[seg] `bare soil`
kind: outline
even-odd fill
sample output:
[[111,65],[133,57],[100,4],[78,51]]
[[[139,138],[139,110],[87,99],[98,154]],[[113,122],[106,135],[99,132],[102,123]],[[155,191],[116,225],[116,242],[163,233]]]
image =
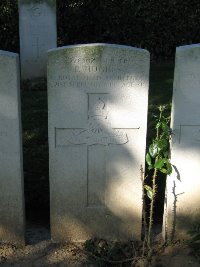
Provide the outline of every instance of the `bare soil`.
[[51,242],[49,229],[36,224],[33,225],[28,225],[27,230],[27,244],[25,247],[21,248],[11,244],[0,244],[0,266],[5,267],[44,267],[48,266],[63,267],[73,266],[74,267],[86,266],[90,267],[99,266],[121,266],[150,267],[200,267],[200,255],[196,255],[186,244],[178,242],[176,244],[169,246],[164,249],[157,249],[157,253],[152,257],[152,261],[150,262],[145,259],[141,258],[124,263],[106,263],[105,260],[102,264],[94,257],[93,259],[84,248],[83,243],[68,243],[62,244]]

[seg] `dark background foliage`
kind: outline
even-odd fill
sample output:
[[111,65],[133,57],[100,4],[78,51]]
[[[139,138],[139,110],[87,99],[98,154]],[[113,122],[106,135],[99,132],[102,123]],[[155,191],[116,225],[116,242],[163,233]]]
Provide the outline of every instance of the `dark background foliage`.
[[[85,43],[104,42],[129,45],[148,49],[151,53],[152,59],[173,59],[175,52],[175,47],[186,44],[196,43],[200,42],[200,0],[94,0],[57,0],[58,46],[72,44]],[[19,52],[18,14],[17,1],[13,0],[1,0],[0,5],[0,49]]]

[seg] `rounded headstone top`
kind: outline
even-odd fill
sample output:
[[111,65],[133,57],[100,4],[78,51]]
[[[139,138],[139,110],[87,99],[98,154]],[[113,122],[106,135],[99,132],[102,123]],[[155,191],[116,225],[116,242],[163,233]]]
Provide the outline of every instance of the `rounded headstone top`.
[[189,50],[198,48],[199,50],[200,48],[200,43],[197,44],[187,45],[177,47],[176,50],[176,52],[180,53],[178,52],[183,52]]
[[133,50],[144,53],[148,53],[149,55],[149,53],[150,52],[145,49],[138,48],[130,46],[114,44],[104,43],[92,43],[88,44],[80,44],[64,46],[56,48],[55,48],[48,50],[48,54],[49,53],[57,51],[66,49],[70,49],[86,47],[103,47],[123,49],[128,49]]
[[2,50],[0,50],[0,56],[14,57],[18,57],[18,54],[16,53],[11,52]]

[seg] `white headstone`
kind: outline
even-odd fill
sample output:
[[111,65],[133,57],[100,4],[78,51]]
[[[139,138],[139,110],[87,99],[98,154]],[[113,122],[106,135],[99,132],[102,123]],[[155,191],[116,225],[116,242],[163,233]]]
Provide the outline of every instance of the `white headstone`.
[[48,54],[48,82],[49,116],[50,181],[51,207],[51,223],[52,239],[60,241],[69,240],[78,241],[90,239],[96,236],[112,240],[140,239],[142,215],[142,189],[140,177],[140,165],[144,167],[146,134],[149,72],[149,53],[145,50],[124,46],[104,44],[70,46],[52,50]]
[[187,46],[178,47],[176,51],[175,74],[174,81],[172,113],[171,123],[173,131],[171,145],[171,162],[174,166],[174,170],[172,175],[167,178],[166,208],[164,220],[165,226],[165,238],[169,239],[180,238],[186,238],[189,230],[190,230],[194,227],[196,222],[200,222],[200,45],[191,45]]
[[24,244],[24,193],[23,182],[22,159],[21,123],[20,113],[19,68],[19,62],[17,54],[1,51],[0,52],[0,241],[9,242],[20,244]]
[[22,80],[29,79],[42,78],[46,77],[47,51],[52,48],[57,48],[57,36],[56,13],[56,0],[19,0],[19,18],[20,40],[20,49],[21,71]]

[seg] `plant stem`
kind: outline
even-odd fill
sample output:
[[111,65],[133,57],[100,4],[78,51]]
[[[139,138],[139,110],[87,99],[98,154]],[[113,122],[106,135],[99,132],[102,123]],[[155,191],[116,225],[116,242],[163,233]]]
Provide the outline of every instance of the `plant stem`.
[[147,242],[147,236],[148,232],[147,223],[146,212],[145,197],[144,187],[145,181],[144,183],[145,179],[144,172],[142,165],[141,164],[140,172],[141,176],[142,188],[143,189],[142,192],[143,208],[142,213],[143,217],[144,233],[143,249],[142,256],[146,255],[145,254],[145,247],[148,243]]
[[151,248],[151,239],[152,229],[153,221],[154,207],[156,191],[156,180],[157,174],[157,170],[155,167],[154,172],[152,178],[152,197],[150,205],[150,214],[149,219],[148,236],[147,241],[149,249]]
[[[154,170],[152,178],[152,197],[150,205],[149,225],[148,230],[147,243],[149,250],[149,254],[151,254],[151,245],[152,227],[153,223],[154,207],[156,191],[156,182],[157,172],[157,168],[154,168]],[[156,130],[156,140],[159,140],[160,135],[159,128],[159,126]],[[159,122],[160,122],[162,118],[162,115],[163,111],[161,107],[159,117]],[[155,160],[155,163],[159,158],[159,156],[157,156]]]
[[[149,167],[149,171],[153,169],[153,173],[151,177],[151,186],[147,185],[143,182],[143,186],[146,189],[148,198],[150,199],[150,203],[149,216],[148,227],[146,227],[145,237],[144,241],[147,247],[148,251],[148,257],[152,257],[152,233],[154,213],[154,208],[157,190],[157,176],[159,172],[166,174],[170,174],[172,170],[170,162],[168,156],[168,144],[170,133],[170,129],[168,125],[169,120],[163,115],[164,109],[165,111],[165,106],[159,106],[159,116],[157,121],[156,119],[156,127],[155,125],[156,133],[155,138],[153,138],[152,143],[149,148],[149,151],[146,156],[146,161]],[[146,218],[143,214],[144,222],[144,227]],[[143,248],[144,250],[144,245]]]
[[[156,182],[157,172],[157,168],[155,168],[153,173],[152,180],[152,197],[150,205],[150,210],[149,223],[148,232],[147,243],[150,250],[151,252],[151,243],[152,227],[153,223],[154,207],[156,191]],[[156,138],[158,141],[160,137],[159,126],[156,131]],[[160,108],[159,121],[159,123],[162,119],[162,116],[163,110],[164,109]],[[159,158],[159,156],[157,156],[155,160],[155,163]]]

